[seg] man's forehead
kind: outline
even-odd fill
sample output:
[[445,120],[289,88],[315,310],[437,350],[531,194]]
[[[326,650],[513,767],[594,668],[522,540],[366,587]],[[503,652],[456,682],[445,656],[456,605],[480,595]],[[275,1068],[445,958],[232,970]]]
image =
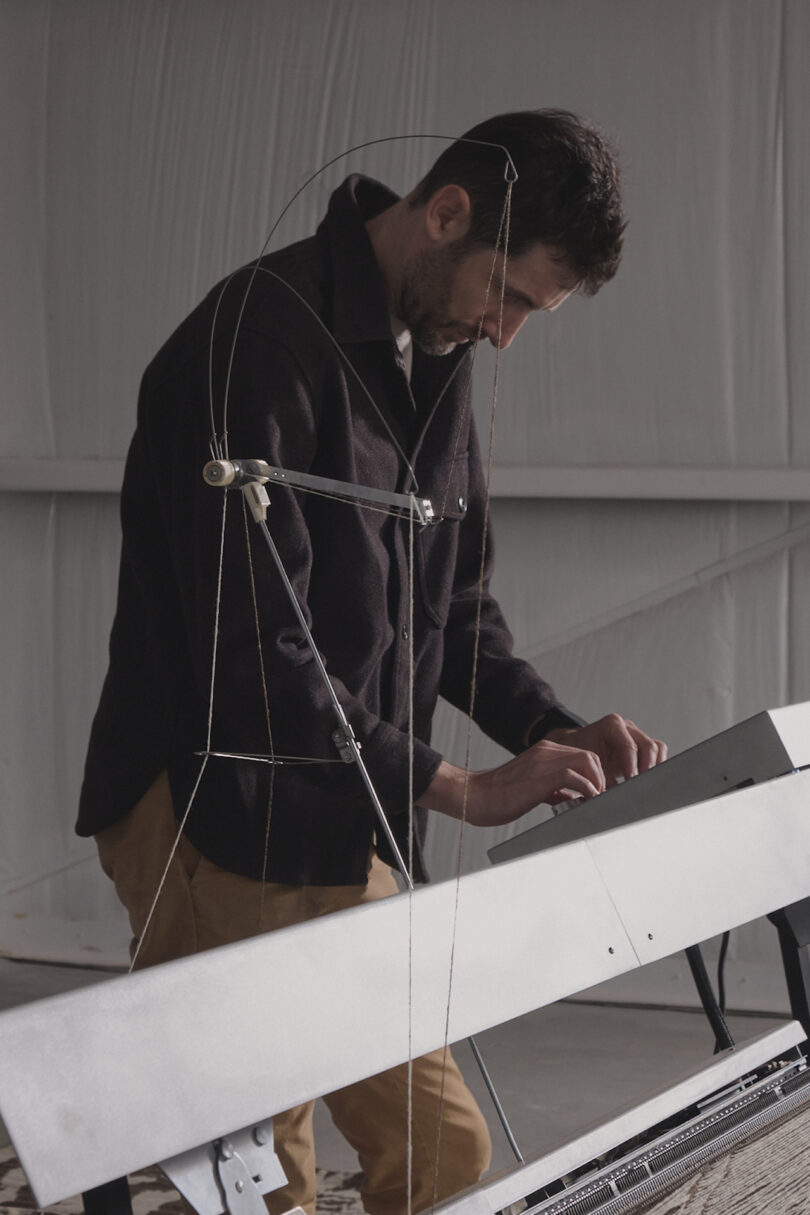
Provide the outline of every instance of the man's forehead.
[[[534,310],[554,310],[576,289],[577,283],[554,248],[537,242],[519,254],[506,257],[504,290],[514,299],[518,299]],[[504,255],[499,252],[495,267],[495,280],[500,288],[504,267]]]

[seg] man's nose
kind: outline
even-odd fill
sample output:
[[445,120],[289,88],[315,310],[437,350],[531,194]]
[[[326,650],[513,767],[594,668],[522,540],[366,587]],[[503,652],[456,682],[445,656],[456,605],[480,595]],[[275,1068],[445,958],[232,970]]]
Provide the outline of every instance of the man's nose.
[[486,337],[495,348],[506,349],[510,346],[515,337],[524,324],[526,317],[522,317],[518,319],[508,319],[505,315],[502,321],[497,316],[484,318],[483,331]]

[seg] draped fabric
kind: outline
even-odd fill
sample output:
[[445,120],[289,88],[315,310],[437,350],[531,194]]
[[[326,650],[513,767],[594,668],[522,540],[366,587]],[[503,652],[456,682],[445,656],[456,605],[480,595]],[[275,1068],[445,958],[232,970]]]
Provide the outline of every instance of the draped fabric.
[[[621,274],[593,300],[573,299],[555,314],[532,319],[502,362],[494,456],[500,466],[583,466],[810,469],[810,274],[810,155],[806,133],[810,5],[796,0],[443,0],[1,0],[0,5],[0,218],[4,233],[0,287],[1,461],[122,458],[132,430],[139,373],[164,337],[218,277],[258,252],[285,202],[324,162],[353,145],[393,135],[454,135],[496,111],[552,105],[591,115],[615,138],[621,154],[630,222]],[[522,655],[535,662],[566,703],[587,717],[618,709],[679,750],[763,708],[810,697],[810,645],[804,623],[810,585],[810,545],[777,540],[810,520],[807,504],[655,500],[644,501],[498,499],[493,506],[499,560],[496,586]],[[3,846],[0,850],[0,949],[30,957],[118,958],[126,932],[105,879],[72,827],[87,731],[101,682],[115,591],[118,531],[115,494],[3,492],[1,612],[4,683],[0,734]],[[296,199],[273,241],[276,246],[311,232],[333,187],[348,171],[368,172],[405,191],[445,144],[409,138],[343,156]],[[779,1002],[771,931],[759,925],[737,935],[731,1001],[768,1008]],[[458,827],[437,820],[430,847],[436,877],[454,872]],[[464,756],[466,726],[443,706],[434,740],[452,759]],[[475,403],[486,449],[492,400],[492,361],[481,351]],[[776,537],[772,551],[689,588],[689,576]],[[497,832],[466,832],[464,866],[479,867]],[[496,763],[498,749],[474,734],[473,766]],[[674,994],[681,980],[670,967],[656,992]]]

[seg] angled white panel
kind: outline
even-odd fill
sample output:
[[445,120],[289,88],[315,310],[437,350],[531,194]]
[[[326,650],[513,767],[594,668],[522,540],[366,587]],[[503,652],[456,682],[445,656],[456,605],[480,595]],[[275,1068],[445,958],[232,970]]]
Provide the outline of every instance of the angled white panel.
[[[0,1110],[39,1202],[43,1205],[211,1139],[407,1059],[408,1051],[408,947],[411,912],[413,935],[413,1052],[417,1055],[443,1044],[456,896],[455,882],[419,890],[411,902],[404,895],[110,981],[96,987],[16,1009],[0,1016]],[[464,878],[458,894],[450,1031],[452,1041],[535,1008],[638,964],[586,848],[579,847]]]
[[810,891],[810,770],[494,868],[453,882],[385,900],[6,1013],[0,1017],[0,1110],[41,1205],[181,1151],[402,1061],[408,1056],[408,941],[412,935],[412,1045],[416,1055],[443,1043],[451,945],[455,923],[450,1041],[548,1003],[724,929],[801,898]]
[[803,1042],[806,1036],[801,1024],[793,1021],[776,1030],[758,1037],[740,1047],[726,1050],[698,1071],[692,1071],[666,1090],[658,1090],[631,1109],[589,1129],[572,1141],[561,1140],[543,1155],[487,1179],[476,1189],[450,1199],[435,1209],[442,1215],[493,1215],[521,1199],[604,1154],[713,1093],[737,1081],[739,1077]]
[[726,792],[745,784],[764,782],[810,763],[810,701],[776,710],[764,711],[704,741],[627,782],[516,835],[490,850],[490,859],[497,862],[586,837]]
[[794,768],[800,768],[810,765],[810,701],[803,704],[791,705],[769,710],[768,715]]
[[805,897],[810,891],[810,776],[807,770],[593,837],[586,843],[610,890],[615,906],[642,962],[655,960]]

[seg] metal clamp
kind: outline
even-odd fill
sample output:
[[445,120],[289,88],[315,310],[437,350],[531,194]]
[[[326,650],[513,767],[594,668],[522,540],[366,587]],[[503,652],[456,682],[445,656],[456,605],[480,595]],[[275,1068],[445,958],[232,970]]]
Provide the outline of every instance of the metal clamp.
[[272,1120],[268,1120],[248,1127],[208,1144],[163,1161],[160,1166],[181,1194],[200,1215],[217,1215],[224,1211],[232,1215],[268,1215],[262,1195],[283,1186],[287,1179],[274,1149]]
[[360,744],[356,739],[351,725],[347,721],[332,732],[332,740],[343,762],[348,763],[355,762],[356,754],[360,749]]
[[259,1190],[244,1161],[228,1140],[221,1140],[216,1143],[217,1153],[216,1162],[218,1179],[221,1187],[226,1211],[233,1215],[265,1215],[266,1208]]

